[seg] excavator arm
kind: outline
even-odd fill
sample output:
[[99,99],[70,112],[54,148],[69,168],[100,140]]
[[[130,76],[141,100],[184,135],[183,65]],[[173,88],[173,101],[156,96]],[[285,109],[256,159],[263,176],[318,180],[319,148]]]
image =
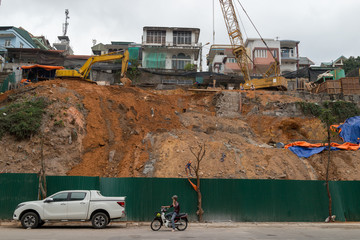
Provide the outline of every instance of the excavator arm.
[[93,56],[88,59],[85,63],[79,70],[79,72],[82,78],[86,79],[90,72],[92,65],[98,62],[103,62],[115,60],[122,59],[122,64],[121,77],[124,77],[126,74],[129,58],[129,52],[126,50],[123,54],[111,53],[99,56]]

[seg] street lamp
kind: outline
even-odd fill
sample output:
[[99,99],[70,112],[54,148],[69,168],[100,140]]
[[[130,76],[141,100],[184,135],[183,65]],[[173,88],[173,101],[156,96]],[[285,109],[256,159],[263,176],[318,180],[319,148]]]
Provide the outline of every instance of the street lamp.
[[204,45],[201,45],[200,43],[200,64],[199,69],[200,67],[200,72],[202,72],[202,48],[205,46],[210,44],[210,42],[208,42]]

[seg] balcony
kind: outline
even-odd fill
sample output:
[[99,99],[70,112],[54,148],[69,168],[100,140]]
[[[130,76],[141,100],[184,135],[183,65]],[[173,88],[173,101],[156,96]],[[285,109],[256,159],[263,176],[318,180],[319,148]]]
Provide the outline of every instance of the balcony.
[[286,50],[281,50],[281,61],[286,61],[297,62],[299,59],[296,55],[292,49],[290,51]]

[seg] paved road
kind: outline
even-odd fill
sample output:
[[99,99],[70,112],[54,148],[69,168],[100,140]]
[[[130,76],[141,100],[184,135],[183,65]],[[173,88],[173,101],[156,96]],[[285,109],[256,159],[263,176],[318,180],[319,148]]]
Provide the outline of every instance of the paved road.
[[282,223],[270,223],[250,224],[246,223],[228,224],[190,224],[189,228],[183,232],[176,232],[172,233],[169,229],[162,229],[158,232],[154,232],[147,226],[140,225],[140,226],[129,225],[114,223],[107,228],[102,230],[96,230],[91,228],[89,224],[82,224],[72,223],[65,226],[60,224],[45,225],[39,229],[23,229],[16,224],[8,224],[0,226],[0,239],[13,240],[65,240],[69,239],[84,240],[100,239],[104,240],[151,239],[163,240],[168,239],[236,239],[283,240],[324,239],[328,240],[332,239],[337,240],[342,239],[347,240],[354,239],[360,239],[360,224],[356,223],[352,224],[322,224],[304,223],[300,224]]

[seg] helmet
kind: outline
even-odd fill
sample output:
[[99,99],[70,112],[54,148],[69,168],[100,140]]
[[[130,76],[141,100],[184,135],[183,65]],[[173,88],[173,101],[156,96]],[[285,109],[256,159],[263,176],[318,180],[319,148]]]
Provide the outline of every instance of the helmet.
[[178,198],[178,196],[177,195],[173,195],[172,198],[173,199],[177,200]]

